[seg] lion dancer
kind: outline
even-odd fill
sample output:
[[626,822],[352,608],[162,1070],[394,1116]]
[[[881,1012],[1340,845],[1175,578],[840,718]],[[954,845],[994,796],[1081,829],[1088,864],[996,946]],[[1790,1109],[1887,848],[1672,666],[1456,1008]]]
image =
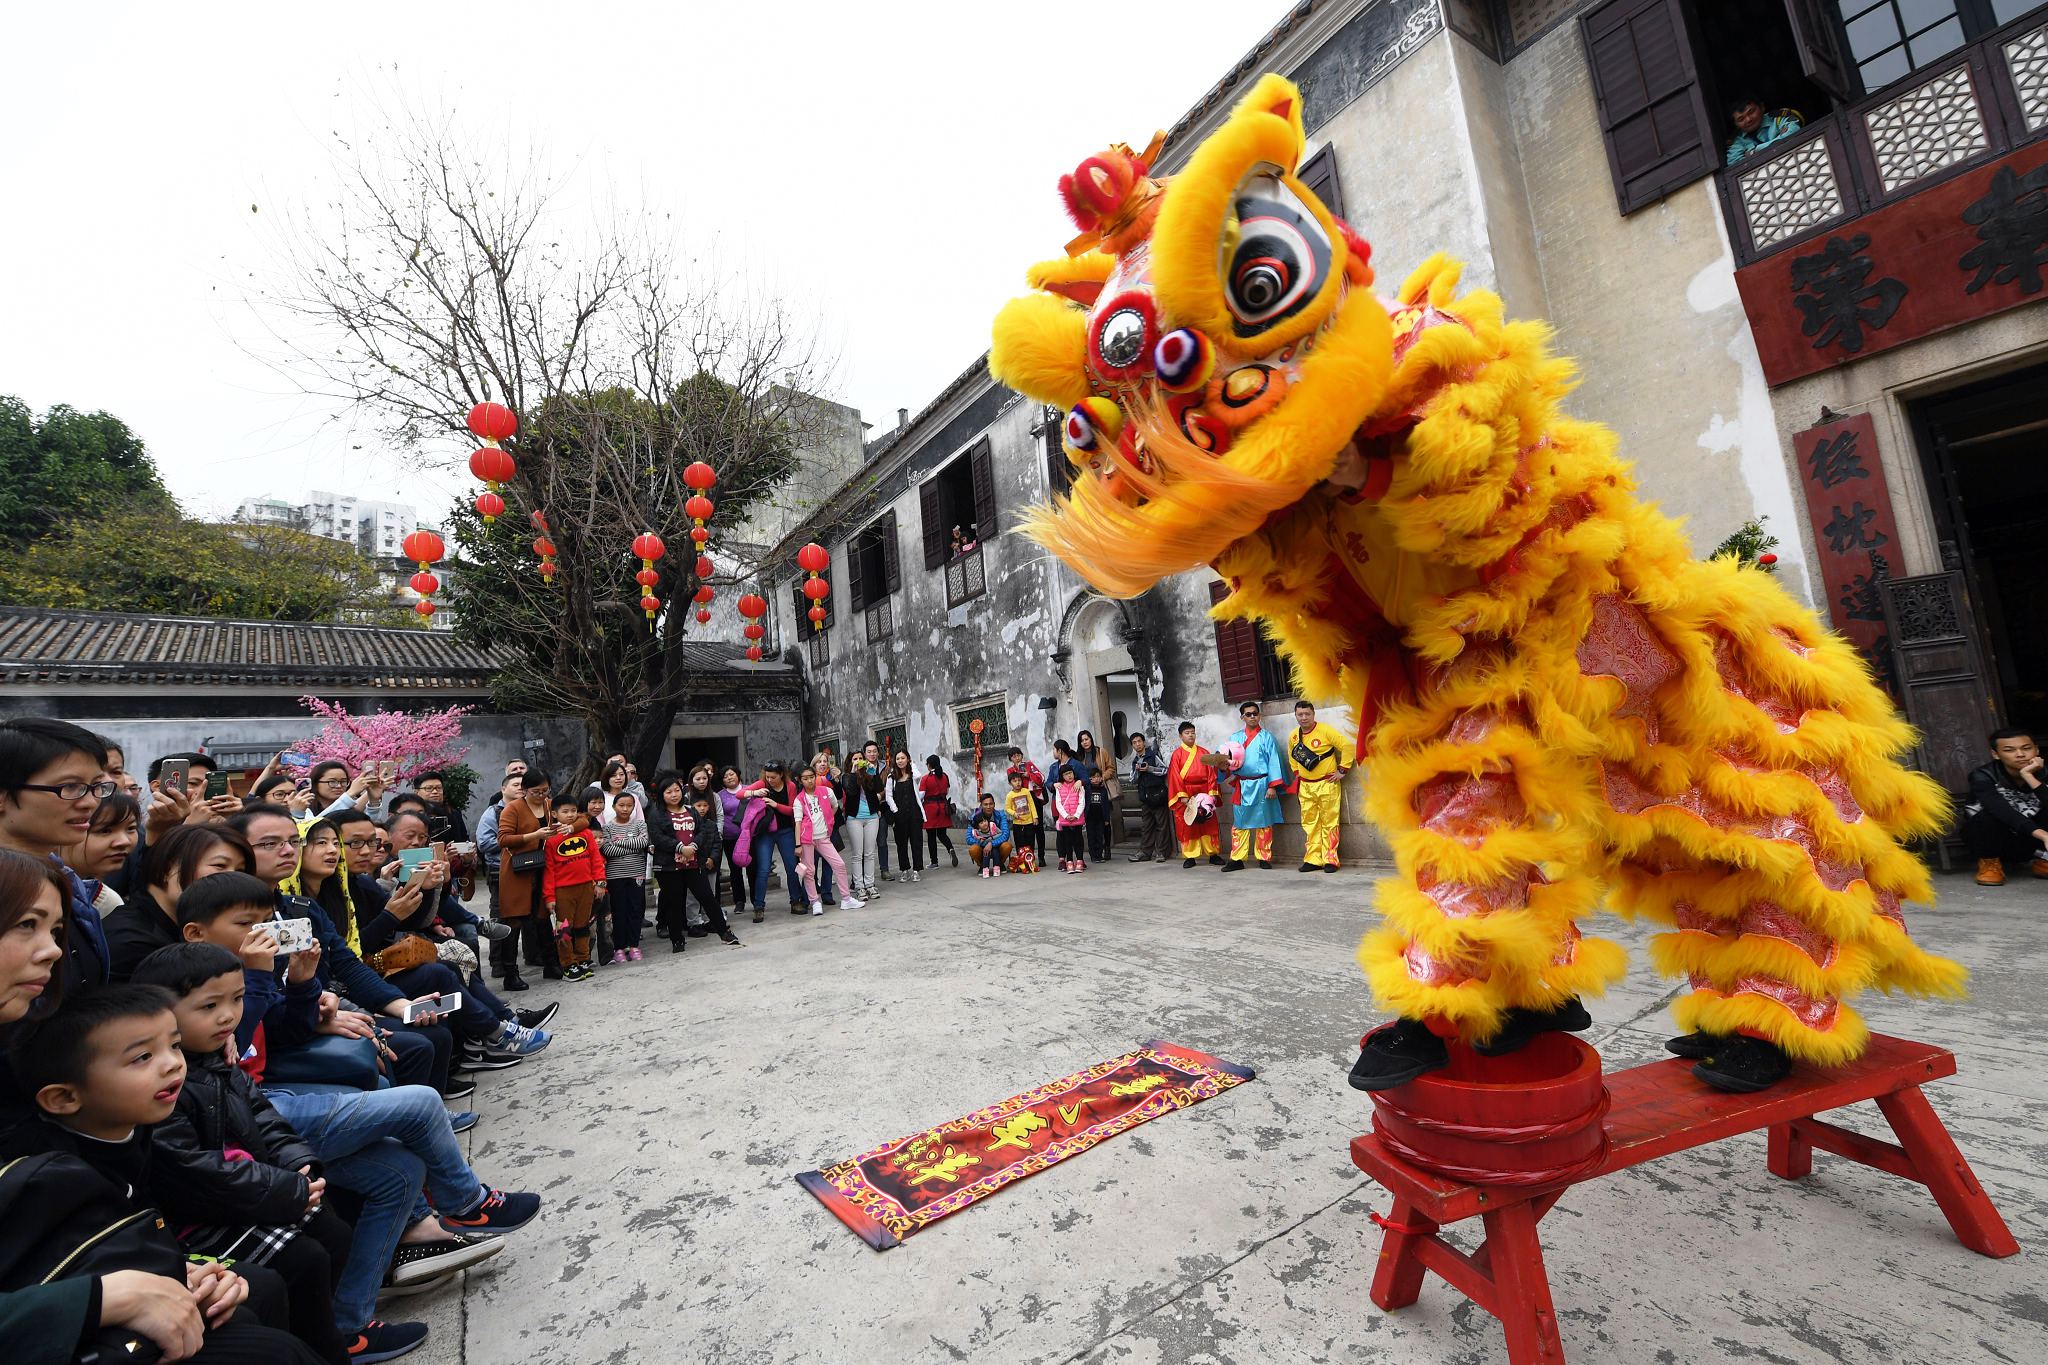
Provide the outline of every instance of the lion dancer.
[[[1220,866],[1215,772],[1205,761],[1208,752],[1196,742],[1196,726],[1187,720],[1178,726],[1179,744],[1168,761],[1169,806],[1175,834],[1183,854],[1183,868],[1194,868],[1202,859]],[[1207,797],[1206,808],[1197,798]]]
[[1350,770],[1342,740],[1331,727],[1318,723],[1313,704],[1305,698],[1296,701],[1294,708],[1296,727],[1288,740],[1287,755],[1294,774],[1292,785],[1298,795],[1305,842],[1303,861],[1297,871],[1308,873],[1318,869],[1333,875],[1339,868],[1338,842],[1343,780]]

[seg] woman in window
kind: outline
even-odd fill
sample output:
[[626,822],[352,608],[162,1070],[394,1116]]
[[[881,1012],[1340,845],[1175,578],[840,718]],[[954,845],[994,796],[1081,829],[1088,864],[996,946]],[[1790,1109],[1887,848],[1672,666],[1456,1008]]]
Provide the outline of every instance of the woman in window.
[[923,824],[929,849],[929,861],[934,868],[941,843],[947,849],[951,867],[959,867],[958,855],[949,836],[953,822],[949,778],[945,775],[940,757],[934,753],[927,758],[927,773],[917,781],[917,789],[923,811]]

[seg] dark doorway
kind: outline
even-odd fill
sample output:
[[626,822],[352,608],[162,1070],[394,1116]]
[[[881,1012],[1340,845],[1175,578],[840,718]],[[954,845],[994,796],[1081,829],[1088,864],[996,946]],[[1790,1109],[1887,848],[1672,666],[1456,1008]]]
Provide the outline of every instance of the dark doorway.
[[1994,700],[2009,723],[2048,733],[2048,609],[2044,609],[2041,550],[2048,536],[2048,366],[2039,366],[1931,399],[1915,408],[1943,567],[1963,572],[1973,604]]
[[[734,735],[713,736],[682,736],[672,740],[676,769],[686,773],[700,763],[710,761],[718,771],[728,764],[739,765],[741,756],[739,737]],[[742,768],[742,776],[751,779],[754,775]]]

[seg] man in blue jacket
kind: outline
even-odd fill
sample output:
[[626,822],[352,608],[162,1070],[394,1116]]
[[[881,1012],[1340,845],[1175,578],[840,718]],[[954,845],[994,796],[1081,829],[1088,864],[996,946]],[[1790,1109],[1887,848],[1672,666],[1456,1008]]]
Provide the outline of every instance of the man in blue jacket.
[[967,837],[970,855],[979,870],[979,875],[986,877],[998,876],[1011,851],[1012,831],[1008,816],[996,806],[995,795],[986,792],[981,795],[979,808],[970,821]]
[[1262,709],[1257,702],[1244,702],[1239,709],[1243,726],[1231,736],[1231,744],[1243,746],[1243,763],[1228,774],[1236,781],[1236,801],[1232,808],[1231,853],[1223,872],[1242,871],[1248,858],[1255,856],[1261,869],[1272,869],[1273,829],[1283,818],[1278,790],[1288,782],[1290,773],[1278,742],[1262,725]]

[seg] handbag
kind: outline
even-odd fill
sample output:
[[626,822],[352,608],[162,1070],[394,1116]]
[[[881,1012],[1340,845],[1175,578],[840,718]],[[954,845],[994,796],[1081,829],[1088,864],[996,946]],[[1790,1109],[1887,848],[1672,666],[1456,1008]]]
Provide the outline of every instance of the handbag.
[[382,976],[388,977],[409,969],[438,961],[438,949],[434,942],[419,935],[407,934],[394,941],[390,946],[370,956],[367,960],[370,966]]
[[538,847],[512,853],[509,863],[510,871],[522,874],[536,874],[544,871],[546,864],[546,852],[544,847]]

